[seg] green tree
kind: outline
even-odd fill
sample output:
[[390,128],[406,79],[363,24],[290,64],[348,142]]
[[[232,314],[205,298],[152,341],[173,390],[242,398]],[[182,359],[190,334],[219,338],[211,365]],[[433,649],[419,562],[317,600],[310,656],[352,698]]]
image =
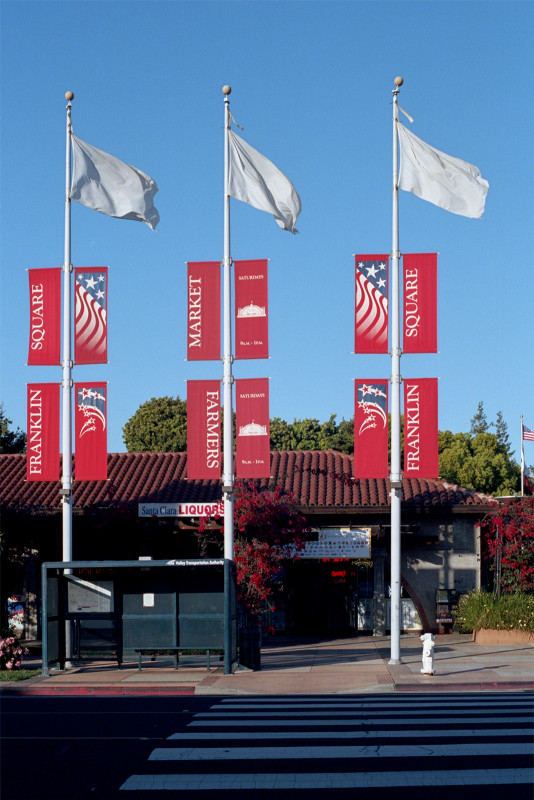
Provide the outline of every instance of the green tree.
[[438,443],[440,476],[442,480],[457,484],[467,489],[497,496],[502,495],[510,495],[519,490],[520,468],[510,458],[504,446],[500,444],[496,435],[486,431],[475,434],[461,433],[454,434],[450,431],[439,432]]
[[154,398],[142,404],[123,427],[123,440],[128,452],[184,452],[187,447],[187,403],[178,396],[174,398],[166,396],[159,398]]
[[508,433],[508,426],[504,419],[501,411],[498,411],[495,425],[495,429],[497,440],[500,446],[507,455],[511,458],[513,457],[515,451],[510,450],[511,445]]
[[354,418],[348,420],[342,419],[337,428],[336,433],[332,436],[331,445],[330,444],[331,449],[344,453],[352,455],[354,451]]
[[279,451],[296,449],[296,442],[292,428],[292,425],[279,417],[276,417],[270,420],[270,450]]
[[273,418],[270,422],[270,438],[272,450],[323,450],[332,449],[347,453],[353,453],[354,425],[353,420],[347,421],[343,419],[338,425],[336,421],[336,415],[332,414],[328,420],[322,423],[315,418],[295,419],[290,423],[278,417]]
[[26,434],[18,428],[15,432],[9,429],[12,424],[12,421],[5,416],[4,402],[0,402],[0,454],[24,453],[26,449]]
[[476,412],[471,420],[471,424],[470,433],[474,435],[487,432],[489,429],[490,425],[487,420],[483,405],[483,401],[479,401]]

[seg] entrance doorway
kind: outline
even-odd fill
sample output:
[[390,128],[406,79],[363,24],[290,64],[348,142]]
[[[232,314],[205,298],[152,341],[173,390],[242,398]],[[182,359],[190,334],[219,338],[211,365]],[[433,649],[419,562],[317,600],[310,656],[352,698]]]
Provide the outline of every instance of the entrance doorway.
[[328,560],[302,560],[294,563],[289,571],[287,585],[288,593],[287,604],[293,632],[297,635],[308,636],[340,636],[355,635],[359,632],[372,633],[372,603],[374,584],[373,565],[371,560],[332,559]]

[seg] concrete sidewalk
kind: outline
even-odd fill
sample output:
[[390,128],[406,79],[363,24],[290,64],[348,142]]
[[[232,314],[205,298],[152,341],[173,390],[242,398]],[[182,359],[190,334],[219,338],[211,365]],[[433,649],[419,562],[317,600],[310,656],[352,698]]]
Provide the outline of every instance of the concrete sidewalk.
[[[217,655],[211,658],[211,670],[207,672],[205,656],[180,655],[179,668],[175,671],[171,656],[158,656],[154,662],[145,656],[142,671],[138,671],[137,661],[126,662],[119,671],[114,661],[86,661],[75,663],[72,669],[51,671],[49,677],[42,676],[21,682],[0,683],[2,693],[54,695],[151,695],[328,694],[449,691],[534,691],[534,644],[483,645],[473,642],[471,635],[435,636],[435,675],[421,675],[422,645],[417,635],[401,636],[401,665],[390,665],[390,637],[363,636],[331,640],[271,639],[261,648],[261,669],[257,671],[239,669],[227,676]],[[40,661],[26,656],[22,665],[29,668],[42,666]]]

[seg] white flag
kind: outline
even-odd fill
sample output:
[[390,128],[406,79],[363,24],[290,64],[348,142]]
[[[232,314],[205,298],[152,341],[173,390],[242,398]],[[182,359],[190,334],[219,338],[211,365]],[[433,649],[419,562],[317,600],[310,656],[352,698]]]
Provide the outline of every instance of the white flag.
[[229,165],[229,182],[228,191],[231,196],[256,208],[273,214],[280,227],[293,233],[297,233],[295,226],[297,218],[301,210],[301,200],[293,185],[281,171],[270,161],[230,130],[229,135],[230,150]]
[[485,200],[489,186],[476,167],[462,160],[448,155],[432,147],[417,137],[399,122],[398,127],[401,160],[399,182],[399,188],[412,193],[419,197],[454,213],[468,217],[481,218],[484,212]]
[[72,135],[73,157],[73,169],[70,198],[87,207],[113,217],[141,221],[146,223],[154,230],[160,219],[158,212],[154,205],[153,199],[159,188],[152,178],[134,167],[92,146]]

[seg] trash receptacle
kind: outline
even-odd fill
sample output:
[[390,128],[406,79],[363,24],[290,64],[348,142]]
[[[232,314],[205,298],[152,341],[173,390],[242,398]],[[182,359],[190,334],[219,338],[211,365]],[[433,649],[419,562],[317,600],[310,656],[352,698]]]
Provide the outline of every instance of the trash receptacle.
[[261,670],[261,630],[259,626],[242,628],[239,633],[239,661],[240,665],[254,671]]

